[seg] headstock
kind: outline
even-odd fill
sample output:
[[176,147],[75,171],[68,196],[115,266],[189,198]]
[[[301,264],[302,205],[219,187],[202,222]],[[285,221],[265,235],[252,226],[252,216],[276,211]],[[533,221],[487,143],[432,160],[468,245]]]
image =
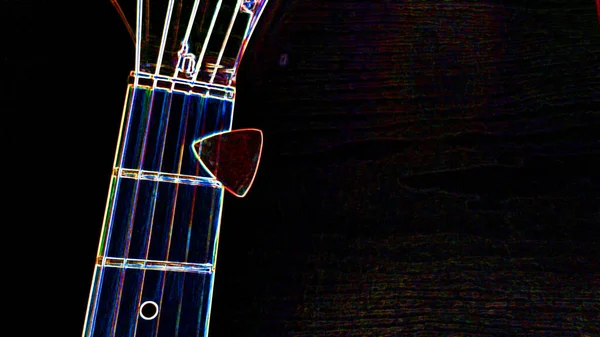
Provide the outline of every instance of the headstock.
[[268,0],[164,0],[160,1],[140,0],[111,0],[136,45],[136,67],[135,72],[143,77],[155,77],[159,79],[174,79],[191,84],[209,83],[224,86],[234,86],[238,68],[249,40]]

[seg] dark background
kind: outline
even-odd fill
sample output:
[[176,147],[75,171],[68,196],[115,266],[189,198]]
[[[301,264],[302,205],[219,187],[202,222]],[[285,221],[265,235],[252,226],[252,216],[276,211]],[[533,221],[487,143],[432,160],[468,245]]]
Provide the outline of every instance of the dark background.
[[[265,131],[264,153],[254,186],[246,198],[225,197],[210,336],[599,336],[600,257],[598,251],[600,216],[600,30],[594,0],[480,2],[271,0],[251,41],[239,75],[234,128],[255,127]],[[109,1],[69,3],[3,1],[3,58],[2,169],[9,202],[3,204],[4,243],[15,269],[6,269],[26,295],[11,305],[13,315],[25,317],[42,310],[45,331],[77,337],[83,323],[128,75],[133,66],[133,43]],[[290,56],[287,66],[278,65],[282,52]]]

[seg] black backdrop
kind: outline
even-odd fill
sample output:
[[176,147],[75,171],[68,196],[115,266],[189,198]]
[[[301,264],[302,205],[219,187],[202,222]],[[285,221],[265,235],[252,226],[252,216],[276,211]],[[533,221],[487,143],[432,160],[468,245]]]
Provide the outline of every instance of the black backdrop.
[[[454,336],[597,335],[600,292],[599,239],[600,29],[594,1],[544,2],[514,0],[510,2],[344,1],[271,0],[246,54],[239,77],[234,127],[256,127],[265,131],[264,155],[253,188],[244,200],[226,196],[210,336]],[[128,74],[133,66],[133,44],[109,1],[53,4],[43,2],[5,1],[5,68],[3,142],[7,144],[2,169],[10,191],[4,223],[19,232],[3,237],[14,265],[14,280],[31,294],[15,302],[12,312],[28,318],[43,306],[44,330],[76,337],[82,328]],[[290,57],[286,67],[278,64],[282,52]]]

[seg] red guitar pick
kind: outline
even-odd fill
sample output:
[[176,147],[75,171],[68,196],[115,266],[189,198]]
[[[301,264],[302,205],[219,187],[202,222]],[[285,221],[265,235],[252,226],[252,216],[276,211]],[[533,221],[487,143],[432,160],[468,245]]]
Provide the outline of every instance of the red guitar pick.
[[211,135],[201,139],[193,143],[194,154],[203,166],[212,176],[223,184],[224,188],[236,196],[243,197],[246,195],[252,184],[256,174],[262,151],[263,138],[262,131],[257,129],[239,129]]

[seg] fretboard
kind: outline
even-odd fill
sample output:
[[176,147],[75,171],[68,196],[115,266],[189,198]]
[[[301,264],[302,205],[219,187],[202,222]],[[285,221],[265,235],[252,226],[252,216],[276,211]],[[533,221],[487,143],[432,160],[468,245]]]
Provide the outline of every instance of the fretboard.
[[[124,120],[117,159],[111,182],[110,194],[93,285],[91,307],[88,315],[87,336],[153,336],[159,335],[204,336],[210,308],[223,191],[222,185],[207,173],[195,157],[191,146],[193,141],[214,133],[230,130],[233,107],[232,101],[197,95],[189,95],[157,89],[129,87],[126,105],[129,109]],[[157,317],[143,316],[143,304],[156,311]]]

